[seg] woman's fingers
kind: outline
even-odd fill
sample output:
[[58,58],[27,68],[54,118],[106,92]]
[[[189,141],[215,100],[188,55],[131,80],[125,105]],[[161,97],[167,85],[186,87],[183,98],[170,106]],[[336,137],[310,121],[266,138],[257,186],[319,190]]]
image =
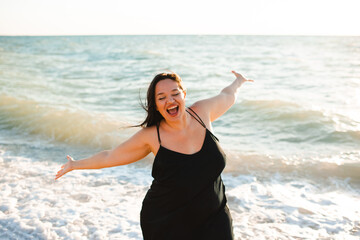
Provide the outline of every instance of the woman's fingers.
[[64,174],[58,174],[57,176],[56,174],[55,180],[56,180],[62,176]]
[[54,179],[56,179],[63,175],[63,169],[62,169],[58,171],[56,175],[56,178]]
[[233,70],[232,73],[237,77],[235,78],[240,78],[245,79],[241,74],[236,72],[236,71]]
[[69,171],[70,162],[74,160],[73,159],[71,156],[67,155],[68,162],[66,164],[62,165],[60,170],[57,173],[55,177],[55,181],[56,180],[62,176]]
[[238,77],[242,77],[242,75],[233,70],[232,72],[238,79]]
[[59,172],[58,172],[55,177],[55,181],[56,180],[61,176]]
[[244,78],[242,75],[233,70],[231,72],[237,77],[235,78],[240,78],[241,80],[245,82],[245,81],[254,82],[254,80]]
[[55,181],[56,180],[62,176],[66,173],[64,170],[65,169],[62,169],[58,171],[55,177]]

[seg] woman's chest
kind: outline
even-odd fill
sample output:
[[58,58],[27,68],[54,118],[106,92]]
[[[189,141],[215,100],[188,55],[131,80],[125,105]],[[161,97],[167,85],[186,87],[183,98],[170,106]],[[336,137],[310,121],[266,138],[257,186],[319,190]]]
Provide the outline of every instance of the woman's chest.
[[181,134],[177,134],[163,133],[161,136],[161,145],[162,147],[172,151],[186,155],[191,155],[196,153],[200,151],[202,148],[206,139],[207,131],[206,129],[202,128],[203,129],[198,129],[192,132],[189,132]]
[[226,156],[219,145],[210,136],[206,136],[202,148],[197,152],[193,154],[184,154],[170,150],[164,147],[160,147],[153,164],[152,175],[159,182],[170,184],[180,181],[184,181],[184,184],[196,181],[210,181],[220,175],[224,168],[226,163]]

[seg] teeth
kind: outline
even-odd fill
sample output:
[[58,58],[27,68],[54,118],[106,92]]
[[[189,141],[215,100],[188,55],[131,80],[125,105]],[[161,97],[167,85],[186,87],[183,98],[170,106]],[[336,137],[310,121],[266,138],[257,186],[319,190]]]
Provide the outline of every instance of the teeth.
[[173,106],[175,107],[168,108],[168,110],[174,109],[178,106]]

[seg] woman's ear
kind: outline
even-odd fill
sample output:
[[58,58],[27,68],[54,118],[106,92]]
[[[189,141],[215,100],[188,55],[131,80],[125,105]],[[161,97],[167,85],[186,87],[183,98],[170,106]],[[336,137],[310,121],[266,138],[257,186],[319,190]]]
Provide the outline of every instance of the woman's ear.
[[183,90],[184,96],[184,100],[186,97],[186,90]]

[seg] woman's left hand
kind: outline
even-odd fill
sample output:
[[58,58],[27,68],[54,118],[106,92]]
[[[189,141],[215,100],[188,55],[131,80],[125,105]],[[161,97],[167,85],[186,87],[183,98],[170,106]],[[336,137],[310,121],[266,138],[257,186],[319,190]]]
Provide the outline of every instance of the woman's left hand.
[[254,80],[248,79],[247,79],[241,75],[242,74],[235,72],[237,71],[232,71],[232,72],[236,77],[236,79],[240,81],[240,84],[243,84],[245,82],[254,82]]
[[67,155],[68,162],[66,164],[62,165],[60,170],[57,173],[55,179],[56,180],[65,174],[73,170],[73,166],[74,160],[71,156]]

